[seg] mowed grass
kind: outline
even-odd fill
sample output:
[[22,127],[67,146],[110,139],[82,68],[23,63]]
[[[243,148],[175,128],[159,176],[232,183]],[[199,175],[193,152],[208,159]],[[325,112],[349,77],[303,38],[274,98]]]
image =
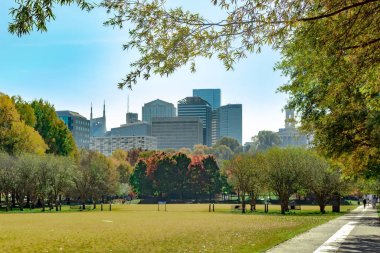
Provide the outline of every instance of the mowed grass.
[[[260,252],[311,228],[338,216],[329,212],[323,215],[317,213],[319,207],[311,206],[303,206],[301,211],[295,211],[289,215],[280,215],[278,206],[270,205],[270,214],[259,213],[265,208],[259,205],[257,214],[243,214],[230,210],[231,205],[216,204],[214,213],[209,213],[207,204],[173,204],[167,206],[167,212],[162,211],[165,206],[160,206],[161,211],[157,212],[157,205],[113,205],[111,213],[105,204],[103,212],[99,211],[100,205],[97,211],[71,211],[66,207],[62,213],[53,211],[42,213],[0,213],[0,252],[7,252]],[[354,208],[342,206],[343,211]]]

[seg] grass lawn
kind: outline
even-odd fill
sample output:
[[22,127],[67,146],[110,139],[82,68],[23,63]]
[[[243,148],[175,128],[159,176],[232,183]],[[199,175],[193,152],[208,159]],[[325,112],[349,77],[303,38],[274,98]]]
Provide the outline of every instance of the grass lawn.
[[[243,215],[238,212],[229,210],[231,205],[215,204],[215,213],[208,213],[208,204],[177,204],[167,205],[167,212],[157,210],[157,205],[130,205],[113,205],[112,211],[70,211],[66,206],[61,214],[54,211],[42,213],[0,213],[0,252],[164,252],[260,252],[311,228],[334,218],[339,214],[330,213],[331,207],[326,209],[327,214],[322,215],[318,213],[318,207],[312,206],[302,206],[302,211],[295,211],[286,215],[279,215],[279,206],[271,205],[269,214],[262,213],[263,206],[258,205],[258,212],[253,214],[249,213]],[[355,206],[341,206],[342,211],[355,208]]]

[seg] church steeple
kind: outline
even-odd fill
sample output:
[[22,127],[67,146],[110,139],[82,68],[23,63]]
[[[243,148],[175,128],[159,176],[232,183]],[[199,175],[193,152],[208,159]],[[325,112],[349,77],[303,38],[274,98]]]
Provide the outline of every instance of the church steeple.
[[106,117],[105,110],[105,101],[104,99],[103,112],[103,117],[105,118]]

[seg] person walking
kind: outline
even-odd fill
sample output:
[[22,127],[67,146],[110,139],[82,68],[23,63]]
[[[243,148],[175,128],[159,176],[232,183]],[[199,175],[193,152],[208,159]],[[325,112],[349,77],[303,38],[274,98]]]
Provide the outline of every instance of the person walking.
[[371,205],[372,203],[372,208],[376,208],[377,198],[374,196],[372,196]]
[[363,204],[365,210],[366,204],[367,202],[365,198],[363,200]]

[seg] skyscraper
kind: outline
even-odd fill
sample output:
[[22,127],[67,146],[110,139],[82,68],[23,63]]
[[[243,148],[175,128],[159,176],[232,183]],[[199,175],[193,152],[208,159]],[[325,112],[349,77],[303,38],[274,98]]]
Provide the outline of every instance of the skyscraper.
[[90,121],[83,116],[76,112],[68,111],[58,111],[56,112],[58,116],[65,124],[68,127],[72,134],[74,138],[75,142],[78,147],[87,149],[89,148],[90,134]]
[[210,104],[206,101],[199,97],[186,97],[178,102],[178,117],[198,117],[202,120],[203,132],[203,144],[211,147],[211,128],[212,112]]
[[218,140],[224,137],[228,137],[236,139],[242,145],[242,104],[227,104],[229,105],[222,106],[217,109],[217,116],[216,114],[218,124],[217,125],[217,134],[216,136]]
[[155,100],[145,104],[142,108],[142,121],[151,122],[152,118],[155,117],[175,117],[176,115],[176,109],[172,103],[169,103],[158,99]]
[[214,110],[221,106],[221,90],[219,89],[193,89],[193,97],[199,97],[206,101],[211,105],[211,109]]
[[127,112],[126,115],[126,124],[131,124],[137,122],[138,122],[138,114],[136,113]]
[[161,118],[152,118],[152,136],[157,137],[157,143],[158,149],[162,149],[160,150],[171,148],[177,149],[184,148],[188,148],[192,149],[194,145],[203,143],[203,128],[201,119],[198,117],[169,117],[165,118],[159,117]]
[[101,137],[105,135],[107,130],[106,129],[106,120],[105,107],[105,103],[104,101],[103,110],[103,116],[98,118],[93,118],[93,112],[92,103],[91,105],[90,124],[90,136],[93,137]]

